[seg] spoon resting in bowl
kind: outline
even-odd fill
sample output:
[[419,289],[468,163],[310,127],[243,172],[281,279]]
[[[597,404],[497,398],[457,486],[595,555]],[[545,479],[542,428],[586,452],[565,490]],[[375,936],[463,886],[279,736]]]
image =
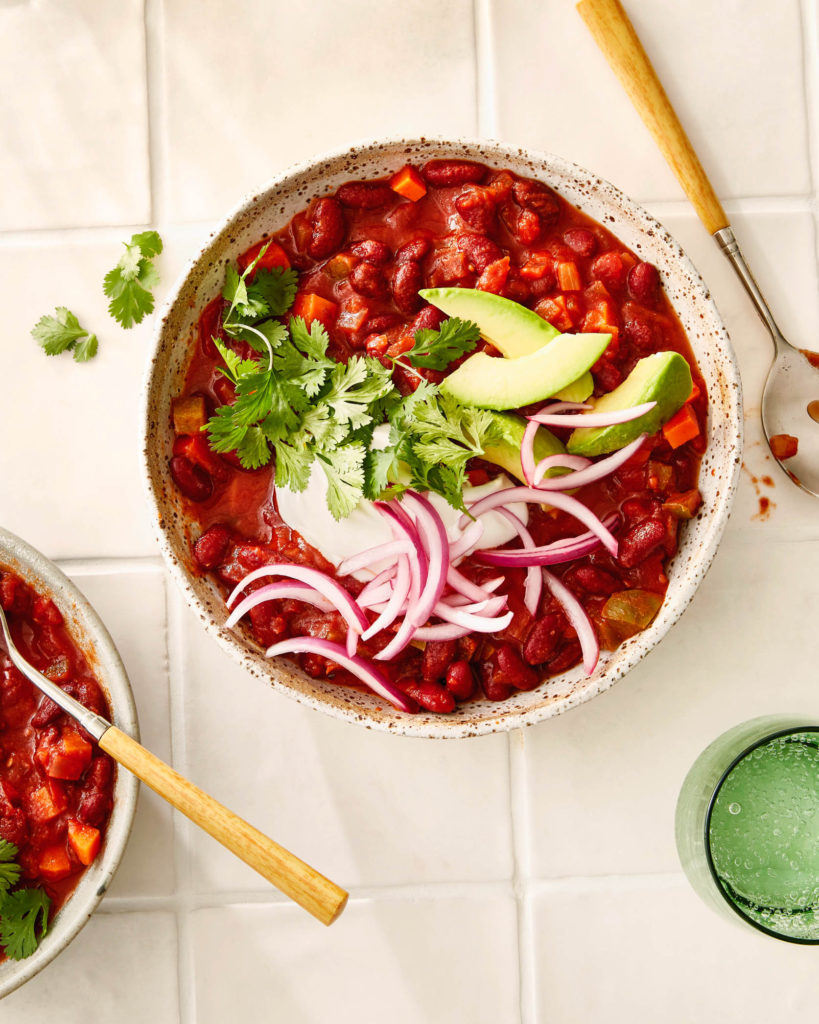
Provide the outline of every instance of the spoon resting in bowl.
[[803,351],[789,344],[782,334],[743,257],[727,217],[626,14],[619,0],[581,0],[577,8],[689,198],[703,224],[715,239],[735,270],[773,340],[775,356],[764,387],[761,405],[762,427],[773,457],[790,479],[808,493],[819,497],[819,354]]
[[345,908],[348,893],[269,838],[187,780],[125,733],[100,716],[85,707],[32,666],[21,654],[14,644],[3,608],[0,605],[0,626],[10,660],[34,685],[81,725],[103,750],[196,824],[325,925],[333,923]]

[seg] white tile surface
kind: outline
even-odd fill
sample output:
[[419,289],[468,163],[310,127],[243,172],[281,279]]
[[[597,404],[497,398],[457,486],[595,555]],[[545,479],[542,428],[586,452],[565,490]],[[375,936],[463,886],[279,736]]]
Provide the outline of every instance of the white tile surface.
[[119,0],[111,5],[91,0],[38,0],[34,2],[7,2],[0,6],[0,231],[145,222],[150,218],[150,200],[144,40],[142,0]]
[[762,714],[791,710],[815,716],[814,654],[810,641],[819,610],[815,574],[819,552],[817,541],[751,543],[728,536],[686,614],[661,644],[609,692],[541,728],[525,731],[523,760],[528,812],[528,868],[535,877],[671,871],[678,867],[672,826],[676,798],[686,772],[702,749],[731,725]]
[[693,1021],[717,1021],[728,1024],[809,1018],[815,1015],[816,950],[774,940],[724,920],[702,905],[682,876],[669,879],[644,880],[622,884],[574,885],[565,891],[541,891],[533,898],[530,927],[534,950],[531,973],[524,983],[534,991],[531,1020],[559,1024],[617,1024],[621,1022],[662,1020],[666,1024],[689,1024]]
[[[186,715],[187,769],[194,780],[267,833],[344,885],[372,886],[449,881],[478,881],[512,877],[507,737],[491,736],[460,743],[415,740],[376,733],[318,715],[251,678],[202,633],[198,621],[186,609],[185,711]],[[265,887],[257,875],[198,832],[191,836],[194,888],[208,892],[260,890]]]
[[[630,16],[678,114],[718,193],[723,196],[800,194],[810,191],[798,0],[785,0],[773,5],[764,0],[723,0],[719,3],[645,0],[626,4]],[[497,133],[505,141],[560,154],[605,177],[638,199],[680,197],[681,189],[572,3],[551,2],[532,5],[528,0],[493,0]]]
[[122,1024],[173,1024],[178,1020],[177,957],[177,931],[174,915],[165,912],[97,913],[67,950],[47,968],[24,986],[2,1001],[3,1024],[52,1024],[56,1019],[62,1024],[88,1024],[89,1020]]
[[[7,302],[0,349],[4,381],[13,374],[14,387],[5,387],[0,410],[0,427],[6,439],[16,435],[25,442],[0,446],[0,521],[52,557],[145,555],[157,553],[143,493],[141,455],[141,386],[154,328],[150,319],[126,332],[108,314],[102,283],[105,273],[117,263],[131,229],[100,233],[84,232],[66,240],[59,236],[8,239],[0,245],[0,279]],[[79,365],[67,353],[48,358],[30,336],[30,330],[43,314],[52,314],[57,305],[69,305],[85,328],[98,334],[99,354],[87,364]],[[163,279],[155,294],[160,305],[182,267],[197,249],[203,233],[197,228],[163,231],[165,250],[156,263]]]
[[[518,1014],[515,913],[512,898],[488,895],[475,898],[447,897],[353,902],[344,914],[345,929],[325,929],[290,906],[243,905],[195,911],[190,922],[196,961],[196,1019],[199,1024],[219,1024],[226,1020],[254,1020],[263,1006],[266,1019],[296,1024],[356,1024],[363,1021],[389,1020],[393,1024],[448,1024],[458,1021],[480,1024],[516,1021]],[[236,983],[229,986],[214,986],[215,975],[232,977]]]
[[[165,91],[168,158],[168,217],[176,221],[221,217],[244,196],[296,160],[364,138],[417,134],[469,135],[476,132],[472,5],[468,0],[411,0],[398,4],[375,3],[370,0],[312,0],[309,7],[256,0],[244,4],[241,19],[234,7],[217,0],[165,0]],[[238,74],[236,56],[240,62],[250,73]]]
[[[701,905],[678,872],[671,826],[677,790],[694,757],[719,731],[757,713],[816,708],[811,642],[819,609],[814,583],[819,527],[815,503],[777,476],[759,440],[758,399],[770,345],[733,272],[681,198],[682,193],[579,18],[567,0],[433,0],[223,4],[216,0],[0,0],[0,383],[0,494],[0,521],[66,564],[106,620],[129,668],[147,745],[354,893],[346,913],[330,931],[318,925],[145,791],[122,867],[99,912],[65,955],[2,1005],[2,1022],[87,1021],[89,992],[99,1021],[193,1024],[239,1020],[502,1024],[631,1024],[660,1017],[669,1024],[807,1017],[815,1005],[815,954],[732,928]],[[156,552],[143,499],[139,458],[140,389],[153,325],[124,332],[108,317],[100,283],[131,232],[154,216],[165,240],[159,303],[206,231],[240,196],[295,160],[360,137],[408,133],[474,134],[479,132],[575,158],[644,200],[684,245],[712,289],[737,349],[747,398],[748,466],[722,550],[691,608],[659,649],[610,693],[560,719],[514,735],[440,745],[374,734],[312,713],[244,675],[198,626],[155,561]],[[819,346],[816,209],[819,172],[819,11],[815,0],[625,1],[729,213],[746,255],[785,330],[797,344]],[[69,305],[100,338],[100,356],[87,366],[45,357],[28,335],[33,323],[57,304]],[[776,505],[766,519],[758,518],[760,495]]]

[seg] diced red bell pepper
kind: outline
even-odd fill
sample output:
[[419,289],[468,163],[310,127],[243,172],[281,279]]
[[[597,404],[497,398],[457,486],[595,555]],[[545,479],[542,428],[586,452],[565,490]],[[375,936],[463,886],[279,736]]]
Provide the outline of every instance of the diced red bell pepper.
[[84,824],[75,819],[69,819],[67,824],[68,830],[68,841],[79,861],[85,866],[90,865],[98,854],[101,843],[101,837],[100,830],[89,825]]
[[415,202],[424,196],[428,190],[418,171],[410,165],[407,165],[391,177],[389,184],[391,189],[403,197]]
[[325,299],[314,293],[297,293],[291,312],[293,316],[303,317],[305,324],[309,327],[314,320],[319,320],[327,329],[334,324],[338,311],[338,307],[336,303]]

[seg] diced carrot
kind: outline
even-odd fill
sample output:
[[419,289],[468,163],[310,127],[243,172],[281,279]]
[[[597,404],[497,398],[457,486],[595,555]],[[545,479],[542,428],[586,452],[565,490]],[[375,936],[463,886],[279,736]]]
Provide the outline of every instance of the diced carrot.
[[332,326],[336,318],[338,310],[337,304],[314,293],[297,293],[291,312],[293,316],[302,317],[308,327],[314,320],[318,320],[326,327]]
[[629,270],[637,264],[638,260],[630,253],[624,251],[619,254],[623,265],[627,271]]
[[196,393],[174,399],[172,406],[172,414],[174,430],[177,435],[193,435],[198,433],[207,421],[207,410],[204,395]]
[[338,280],[349,275],[357,261],[356,257],[349,253],[340,252],[333,256],[325,265],[324,269],[334,280]]
[[63,789],[47,784],[34,791],[29,798],[29,815],[35,822],[48,822],[60,814],[67,808],[67,800]]
[[86,866],[91,864],[99,851],[101,843],[101,837],[99,829],[82,823],[75,819],[69,819],[67,824],[68,830],[68,840],[75,854],[81,863]]
[[531,255],[527,261],[520,269],[520,275],[527,279],[541,279],[552,270],[555,264],[555,260],[551,253],[545,252],[536,252]]
[[389,184],[391,189],[400,195],[414,202],[426,195],[426,186],[418,171],[410,165],[407,165],[391,177]]
[[692,402],[699,398],[701,394],[701,390],[696,382],[693,382],[692,388],[692,392],[686,402]]
[[64,845],[53,845],[44,849],[41,854],[38,866],[39,874],[47,880],[54,881],[67,877],[73,870],[71,862]]
[[798,451],[798,438],[788,434],[780,434],[771,436],[769,440],[771,451],[775,458],[779,460],[787,459],[796,455]]
[[582,284],[578,268],[574,261],[559,261],[556,266],[558,285],[561,290],[566,291],[576,291],[581,290]]
[[574,322],[568,310],[565,296],[560,295],[545,299],[537,304],[535,311],[560,331],[568,332],[573,328]]
[[588,311],[584,319],[582,329],[584,333],[610,333],[613,340],[617,338],[619,334],[619,328],[611,324],[604,312],[598,309],[593,309]]
[[242,273],[257,257],[263,248],[267,246],[265,252],[259,259],[253,271],[249,277],[251,281],[257,271],[263,269],[267,270],[279,267],[286,269],[290,267],[290,261],[282,246],[271,240],[262,240],[238,257],[237,262]]
[[64,729],[58,743],[52,748],[47,764],[47,773],[51,779],[78,780],[90,763],[93,751],[91,744],[86,740],[75,729]]
[[700,434],[700,427],[696,414],[690,405],[686,403],[663,427],[663,433],[670,446],[675,449]]

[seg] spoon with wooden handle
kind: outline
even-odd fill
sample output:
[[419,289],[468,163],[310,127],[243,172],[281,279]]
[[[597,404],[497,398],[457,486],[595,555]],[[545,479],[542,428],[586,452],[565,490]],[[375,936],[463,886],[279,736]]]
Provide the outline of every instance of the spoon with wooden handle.
[[0,625],[10,660],[33,684],[80,724],[97,741],[99,747],[215,839],[324,924],[333,924],[347,903],[348,893],[259,831],[187,780],[125,733],[100,716],[90,711],[32,666],[20,653],[13,642],[4,611],[0,605]]
[[761,406],[762,426],[773,456],[789,478],[810,494],[819,495],[819,355],[803,352],[789,344],[783,336],[744,259],[726,215],[619,0],[580,0],[577,8],[689,198],[696,212],[734,268],[773,340],[775,356],[764,387]]

